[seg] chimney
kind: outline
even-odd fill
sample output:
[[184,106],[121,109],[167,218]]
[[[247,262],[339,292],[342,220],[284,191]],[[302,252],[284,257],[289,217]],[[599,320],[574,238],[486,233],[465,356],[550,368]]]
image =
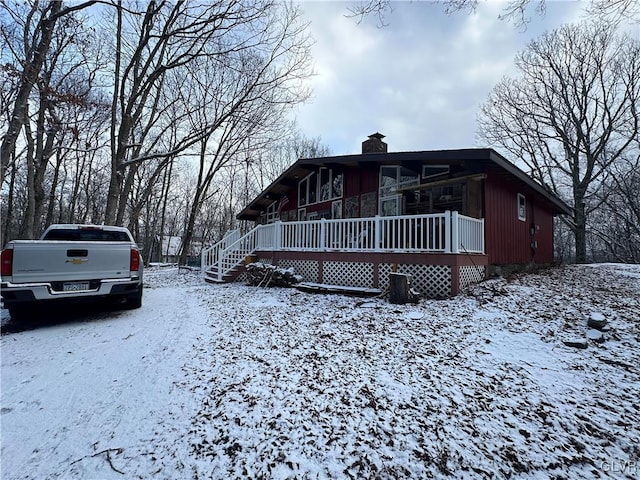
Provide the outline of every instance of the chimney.
[[369,136],[367,141],[362,142],[362,154],[379,153],[387,153],[387,144],[381,140],[385,137],[383,134],[377,132]]

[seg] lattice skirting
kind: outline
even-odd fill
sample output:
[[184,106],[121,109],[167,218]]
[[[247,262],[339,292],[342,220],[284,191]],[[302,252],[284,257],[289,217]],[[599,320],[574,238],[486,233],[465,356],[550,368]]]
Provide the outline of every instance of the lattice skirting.
[[485,277],[485,265],[480,265],[476,266],[459,266],[459,289],[461,290],[466,287],[473,283],[477,283],[482,281]]
[[[309,260],[281,259],[277,262],[279,267],[286,268],[293,268],[296,274],[300,274],[305,282],[321,282],[326,284],[370,288],[378,288],[384,292],[389,286],[389,275],[392,270],[392,263],[352,262]],[[398,273],[410,274],[412,278],[412,287],[423,295],[430,298],[443,298],[452,295],[452,268],[459,268],[459,289],[465,288],[472,283],[483,281],[485,274],[485,266],[459,266],[411,264],[397,264]],[[273,263],[271,258],[265,257],[258,258],[261,263]],[[377,274],[378,284],[373,283]],[[244,274],[238,280],[244,280]]]
[[374,275],[374,263],[343,262],[323,262],[323,283],[333,285],[348,286],[368,288],[373,287]]
[[295,274],[301,275],[303,277],[303,281],[310,282],[319,282],[319,261],[299,260],[284,259],[278,261],[278,266],[282,268],[289,268],[293,267]]
[[[420,293],[432,298],[441,298],[451,296],[451,266],[435,265],[405,264],[398,264],[397,273],[408,274],[412,276],[412,287]],[[389,285],[389,275],[392,270],[391,264],[379,264],[379,289],[386,290]]]

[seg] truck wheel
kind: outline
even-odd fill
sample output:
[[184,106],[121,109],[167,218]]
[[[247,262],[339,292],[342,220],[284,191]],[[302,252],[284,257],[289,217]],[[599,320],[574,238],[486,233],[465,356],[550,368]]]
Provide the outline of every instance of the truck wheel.
[[31,311],[28,307],[23,306],[19,306],[8,306],[7,308],[9,312],[12,321],[22,321],[26,319],[29,315]]
[[139,290],[135,293],[127,296],[126,305],[126,309],[136,309],[141,307],[142,305],[143,288],[140,286]]

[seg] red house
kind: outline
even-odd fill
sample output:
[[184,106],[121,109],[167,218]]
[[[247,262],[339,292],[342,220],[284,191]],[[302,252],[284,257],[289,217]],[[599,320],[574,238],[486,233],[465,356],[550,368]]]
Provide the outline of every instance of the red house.
[[383,134],[375,133],[362,143],[362,154],[303,159],[298,160],[239,213],[238,219],[255,221],[255,228],[243,235],[237,231],[231,232],[218,244],[202,252],[202,268],[210,281],[232,281],[240,276],[247,257],[285,267],[292,267],[309,282],[346,286],[386,289],[390,271],[412,274],[414,288],[430,297],[444,297],[457,294],[461,288],[485,278],[495,267],[551,263],[553,259],[553,237],[554,215],[571,213],[568,206],[491,148],[388,153]]

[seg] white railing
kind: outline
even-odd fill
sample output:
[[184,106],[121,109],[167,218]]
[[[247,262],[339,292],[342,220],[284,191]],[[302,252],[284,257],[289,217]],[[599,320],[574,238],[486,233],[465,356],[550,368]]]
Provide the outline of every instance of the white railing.
[[226,272],[244,261],[245,257],[258,250],[291,251],[413,252],[454,253],[484,253],[484,220],[472,218],[449,211],[441,214],[343,219],[284,222],[277,222],[267,225],[261,225],[234,241],[221,242],[207,251],[203,251],[202,260],[203,272],[213,267],[220,280]]
[[446,216],[439,214],[431,215],[380,217],[310,221],[288,222],[280,224],[280,236],[276,235],[277,250],[320,251],[332,250],[347,251],[420,251],[445,252]]
[[203,272],[208,266],[216,264],[219,259],[219,255],[220,251],[237,241],[240,237],[240,229],[235,229],[227,232],[221,241],[210,247],[206,248],[201,251],[201,268]]
[[484,219],[478,219],[461,215],[456,212],[452,212],[452,220],[457,223],[458,241],[458,248],[456,253],[479,253],[481,254],[485,252],[484,233]]

